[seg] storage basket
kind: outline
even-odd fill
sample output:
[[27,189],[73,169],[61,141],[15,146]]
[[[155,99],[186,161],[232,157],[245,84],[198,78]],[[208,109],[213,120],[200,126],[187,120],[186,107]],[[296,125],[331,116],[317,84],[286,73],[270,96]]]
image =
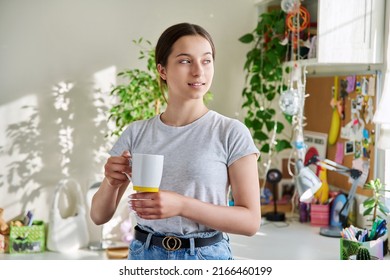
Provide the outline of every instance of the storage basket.
[[45,251],[45,225],[43,221],[34,221],[31,226],[12,226],[12,224],[10,228],[9,245],[9,253],[36,253]]

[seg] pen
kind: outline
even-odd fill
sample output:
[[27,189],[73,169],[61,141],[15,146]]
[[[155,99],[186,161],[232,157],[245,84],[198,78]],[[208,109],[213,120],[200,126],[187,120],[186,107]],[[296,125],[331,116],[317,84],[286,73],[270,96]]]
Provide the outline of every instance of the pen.
[[375,231],[374,240],[375,240],[379,237],[385,234],[387,230],[386,225],[386,220],[382,220],[378,226],[377,227]]
[[370,240],[374,240],[375,234],[376,234],[376,230],[378,226],[379,220],[375,220],[372,227],[369,237]]

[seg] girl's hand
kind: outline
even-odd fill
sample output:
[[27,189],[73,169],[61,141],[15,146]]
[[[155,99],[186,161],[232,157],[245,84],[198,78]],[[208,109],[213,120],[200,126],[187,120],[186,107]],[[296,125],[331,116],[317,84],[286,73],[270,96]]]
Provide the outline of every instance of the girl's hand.
[[122,185],[124,183],[128,181],[128,178],[125,173],[129,174],[131,177],[131,168],[129,162],[131,160],[131,156],[129,152],[130,151],[124,151],[121,156],[113,156],[109,158],[108,159],[104,167],[106,180],[109,185],[113,187],[118,187]]
[[158,192],[147,192],[135,193],[129,196],[129,204],[131,209],[141,218],[150,220],[155,219],[162,219],[180,215],[182,211],[183,203],[183,196],[171,191],[160,191]]

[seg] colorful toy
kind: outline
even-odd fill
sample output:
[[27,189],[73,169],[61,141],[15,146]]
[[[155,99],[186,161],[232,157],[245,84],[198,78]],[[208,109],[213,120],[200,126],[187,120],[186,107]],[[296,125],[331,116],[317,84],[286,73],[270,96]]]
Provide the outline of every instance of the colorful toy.
[[333,146],[336,142],[339,134],[340,126],[340,117],[338,109],[336,105],[335,106],[335,102],[337,103],[338,80],[338,78],[336,75],[334,82],[333,95],[331,104],[333,108],[332,118],[331,121],[331,125],[329,130],[328,143]]
[[4,209],[2,208],[0,208],[0,234],[4,235],[8,235],[9,233],[9,225],[8,225],[3,217]]

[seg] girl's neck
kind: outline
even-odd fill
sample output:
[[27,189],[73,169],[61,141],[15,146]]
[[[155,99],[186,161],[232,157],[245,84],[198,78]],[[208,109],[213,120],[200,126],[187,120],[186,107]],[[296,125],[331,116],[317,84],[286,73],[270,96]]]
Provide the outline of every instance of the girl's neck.
[[178,127],[187,125],[195,121],[205,115],[209,110],[202,102],[202,105],[194,106],[186,106],[182,104],[180,106],[176,106],[168,105],[166,109],[161,116],[161,121],[165,124],[170,126],[174,126]]

